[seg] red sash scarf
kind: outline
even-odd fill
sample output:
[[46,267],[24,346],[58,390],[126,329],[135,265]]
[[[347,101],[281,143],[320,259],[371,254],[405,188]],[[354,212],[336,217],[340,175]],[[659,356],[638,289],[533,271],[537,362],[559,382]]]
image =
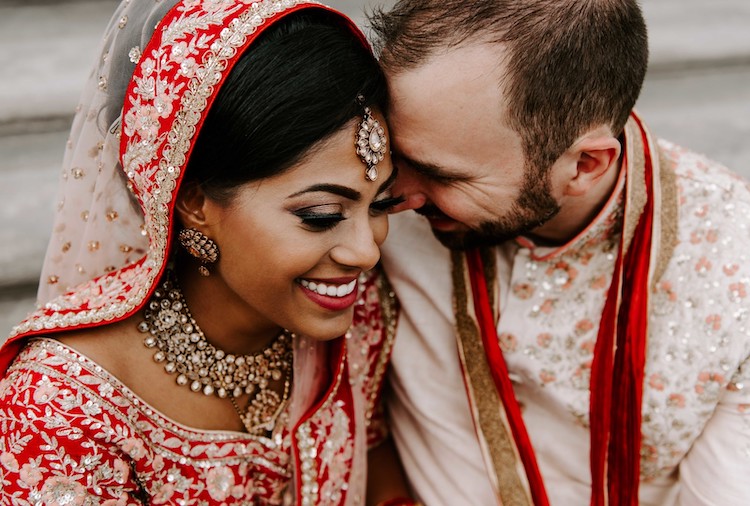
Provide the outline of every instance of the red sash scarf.
[[[601,318],[592,366],[590,385],[591,467],[592,485],[591,506],[637,506],[640,474],[641,416],[642,393],[647,335],[649,293],[657,257],[659,214],[654,212],[660,204],[658,161],[654,159],[648,133],[635,115],[629,125],[628,150],[623,161],[623,170],[628,170],[625,203],[623,231],[612,279]],[[500,346],[485,276],[485,267],[479,249],[466,252],[466,259],[476,320],[493,380],[525,474],[525,480],[534,504],[538,506],[548,506],[547,494],[511,383]]]

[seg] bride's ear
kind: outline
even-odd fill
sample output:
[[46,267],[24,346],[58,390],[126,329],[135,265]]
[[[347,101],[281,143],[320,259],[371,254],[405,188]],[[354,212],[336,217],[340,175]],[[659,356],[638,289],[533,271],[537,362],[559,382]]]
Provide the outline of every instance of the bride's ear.
[[186,228],[199,228],[206,225],[206,205],[208,201],[207,196],[199,184],[193,183],[189,183],[182,186],[178,193],[175,206],[176,217],[182,224]]

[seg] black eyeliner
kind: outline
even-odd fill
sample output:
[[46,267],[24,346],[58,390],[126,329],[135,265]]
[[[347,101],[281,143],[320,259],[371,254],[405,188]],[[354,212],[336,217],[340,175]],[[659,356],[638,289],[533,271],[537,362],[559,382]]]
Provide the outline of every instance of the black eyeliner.
[[343,216],[339,213],[316,213],[298,212],[294,212],[293,214],[304,221],[325,220],[331,220],[335,219],[344,220]]

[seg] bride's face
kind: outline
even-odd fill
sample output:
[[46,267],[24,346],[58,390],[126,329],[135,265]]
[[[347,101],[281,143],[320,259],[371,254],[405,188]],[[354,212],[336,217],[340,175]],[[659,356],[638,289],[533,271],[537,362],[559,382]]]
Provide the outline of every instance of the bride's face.
[[[395,175],[389,154],[378,166],[378,179],[373,182],[365,180],[365,166],[355,153],[354,139],[359,124],[353,121],[293,167],[280,175],[247,184],[240,189],[229,205],[209,202],[206,207],[206,232],[220,247],[220,258],[213,270],[225,283],[229,303],[255,321],[278,326],[321,340],[330,339],[343,334],[351,324],[354,304],[357,296],[359,274],[375,266],[380,256],[379,248],[388,233],[387,210],[395,203],[391,188]],[[385,119],[377,115],[382,125]]]

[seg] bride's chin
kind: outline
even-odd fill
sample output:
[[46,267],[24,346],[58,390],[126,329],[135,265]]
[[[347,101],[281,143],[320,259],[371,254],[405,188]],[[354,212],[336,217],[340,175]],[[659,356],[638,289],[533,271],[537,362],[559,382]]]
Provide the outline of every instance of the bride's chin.
[[324,325],[310,326],[304,329],[300,329],[299,334],[304,335],[314,340],[322,342],[332,340],[346,334],[346,332],[350,329],[352,322],[352,316],[350,312],[346,317],[326,321]]

